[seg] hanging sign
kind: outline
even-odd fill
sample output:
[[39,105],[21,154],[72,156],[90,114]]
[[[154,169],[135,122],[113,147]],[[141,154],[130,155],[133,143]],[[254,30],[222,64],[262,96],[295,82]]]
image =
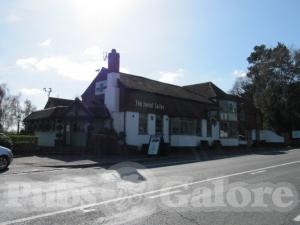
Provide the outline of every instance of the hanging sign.
[[104,94],[105,90],[107,86],[107,81],[105,80],[97,82],[95,84],[95,95],[99,95]]

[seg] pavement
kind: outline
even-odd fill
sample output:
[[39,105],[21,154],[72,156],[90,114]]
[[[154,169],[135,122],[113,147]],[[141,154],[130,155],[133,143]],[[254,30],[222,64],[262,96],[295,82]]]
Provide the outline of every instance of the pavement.
[[195,154],[175,156],[168,158],[127,158],[127,162],[121,158],[98,160],[76,156],[32,156],[16,158],[10,168],[0,174],[0,224],[121,224],[173,224],[285,224],[300,224],[300,209],[299,202],[300,180],[300,149],[266,149],[250,154],[221,154],[214,157]]

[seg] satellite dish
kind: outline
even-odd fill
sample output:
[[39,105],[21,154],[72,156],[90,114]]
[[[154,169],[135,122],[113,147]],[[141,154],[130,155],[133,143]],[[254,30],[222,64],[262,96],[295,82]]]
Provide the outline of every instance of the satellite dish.
[[107,52],[103,52],[103,60],[106,61],[108,57],[108,56]]

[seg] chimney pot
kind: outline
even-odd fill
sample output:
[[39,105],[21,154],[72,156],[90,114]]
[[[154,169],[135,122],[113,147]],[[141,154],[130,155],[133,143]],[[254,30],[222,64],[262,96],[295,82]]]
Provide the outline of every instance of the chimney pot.
[[120,54],[115,50],[117,49],[112,49],[110,53],[108,55],[108,70],[111,72],[119,72],[120,60]]

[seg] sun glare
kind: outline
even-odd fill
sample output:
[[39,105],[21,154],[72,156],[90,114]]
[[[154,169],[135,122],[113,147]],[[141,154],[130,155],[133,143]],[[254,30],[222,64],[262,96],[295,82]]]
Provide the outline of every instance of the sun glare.
[[130,3],[130,1],[122,0],[75,0],[75,1],[71,3],[74,4],[76,8],[76,12],[80,19],[89,20],[102,20],[102,22],[106,22],[117,17],[121,12],[122,10],[126,10],[128,7]]

